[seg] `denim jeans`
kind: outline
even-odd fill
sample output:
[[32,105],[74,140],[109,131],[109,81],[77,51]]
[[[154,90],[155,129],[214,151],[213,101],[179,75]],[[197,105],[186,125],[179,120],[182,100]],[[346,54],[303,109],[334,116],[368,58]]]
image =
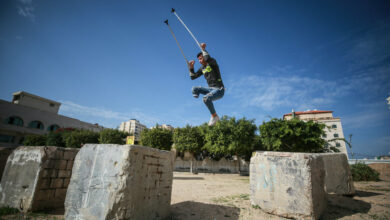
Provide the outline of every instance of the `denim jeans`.
[[209,110],[211,114],[215,114],[216,112],[212,101],[218,100],[224,96],[225,88],[219,88],[213,87],[209,88],[207,87],[203,87],[197,86],[199,87],[193,87],[192,89],[193,97],[198,98],[200,93],[204,95],[203,100]]

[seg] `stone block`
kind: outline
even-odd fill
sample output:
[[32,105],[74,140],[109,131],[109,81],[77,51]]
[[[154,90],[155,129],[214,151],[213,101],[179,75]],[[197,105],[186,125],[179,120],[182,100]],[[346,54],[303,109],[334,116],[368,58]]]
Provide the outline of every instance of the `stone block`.
[[325,191],[328,193],[333,193],[343,195],[355,195],[355,190],[354,186],[351,172],[346,155],[343,153],[327,153],[322,155],[324,161],[325,173]]
[[63,188],[67,188],[69,184],[70,180],[70,178],[65,178],[63,182]]
[[65,219],[163,219],[169,216],[173,174],[173,153],[166,151],[146,147],[130,145],[96,144],[86,144],[80,150],[75,159],[71,180],[68,189],[65,202]]
[[67,170],[59,170],[58,173],[58,177],[61,178],[70,178],[71,174],[71,171]]
[[56,179],[52,179],[51,182],[50,188],[62,188],[63,184],[63,179],[58,178]]
[[[5,206],[21,209],[22,212],[37,211],[45,209],[63,209],[64,207],[65,196],[61,198],[54,198],[55,190],[47,189],[50,187],[56,187],[63,188],[63,179],[57,180],[55,179],[51,180],[51,178],[57,178],[58,172],[55,168],[57,166],[62,166],[55,163],[62,160],[56,160],[57,151],[64,151],[64,148],[48,147],[19,147],[9,156],[0,185],[0,207]],[[73,150],[77,152],[78,148]]]
[[320,154],[299,153],[279,152],[255,152],[250,161],[250,199],[253,206],[258,206],[266,212],[277,215],[289,218],[306,219],[318,219],[326,207],[327,202],[324,187],[324,180],[325,174],[323,158]]
[[70,150],[68,150],[68,149],[64,151],[64,154],[63,159],[68,160],[74,160],[75,156],[76,156],[77,152]]
[[71,171],[73,167],[74,160],[68,160],[67,164],[67,168],[66,169]]
[[67,166],[67,160],[57,160],[55,164],[55,168],[61,170],[66,170]]

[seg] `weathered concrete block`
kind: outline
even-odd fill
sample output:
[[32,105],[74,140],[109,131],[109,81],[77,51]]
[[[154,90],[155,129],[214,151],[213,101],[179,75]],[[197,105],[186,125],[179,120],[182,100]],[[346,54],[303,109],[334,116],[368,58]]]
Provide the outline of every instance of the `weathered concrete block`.
[[325,171],[325,191],[328,193],[334,193],[344,195],[355,195],[355,190],[354,186],[351,172],[346,155],[343,153],[328,153],[326,154],[320,154],[323,156]]
[[[63,154],[63,152],[70,151],[78,152],[78,149],[69,149],[53,147],[17,147],[8,158],[0,186],[0,206],[8,206],[20,209],[25,212],[30,211],[34,211],[48,209],[64,209],[65,194],[61,197],[55,197],[55,187],[64,188],[63,185],[62,179],[57,180],[62,184],[56,183],[57,179],[50,179],[57,177],[59,171],[53,168],[57,167],[56,160],[58,163],[58,156]],[[58,153],[60,150],[62,153]]]
[[86,144],[81,149],[75,159],[71,179],[69,184],[65,202],[65,219],[159,219],[164,219],[169,215],[171,196],[173,173],[173,153],[152,148],[139,146],[104,144]]
[[290,218],[309,219],[318,219],[326,207],[327,202],[326,198],[326,194],[324,190],[324,178],[325,174],[322,154],[297,153],[281,152],[255,152],[250,161],[250,197],[252,205],[258,206],[266,212]]

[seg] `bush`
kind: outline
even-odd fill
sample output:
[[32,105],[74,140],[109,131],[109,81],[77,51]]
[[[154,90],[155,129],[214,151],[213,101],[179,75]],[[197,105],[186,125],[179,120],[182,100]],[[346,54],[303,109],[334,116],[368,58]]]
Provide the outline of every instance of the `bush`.
[[147,146],[163,150],[170,150],[173,143],[173,137],[172,139],[173,134],[172,131],[165,129],[159,128],[157,125],[156,128],[143,130],[141,134],[141,143],[143,146]]
[[129,134],[118,130],[112,129],[105,129],[99,133],[99,137],[98,139],[99,143],[104,144],[126,144],[126,139],[125,139]]
[[66,147],[66,145],[63,133],[55,132],[50,132],[47,136],[46,142],[46,146],[53,146],[62,147]]
[[367,165],[363,163],[358,163],[351,165],[351,169],[352,175],[354,181],[379,181],[379,174],[378,172]]
[[24,146],[46,146],[46,138],[48,138],[44,135],[27,135],[24,140],[23,143]]
[[98,139],[99,137],[99,133],[87,130],[74,130],[76,131],[72,131],[69,135],[66,135],[65,139],[66,147],[71,148],[79,148],[83,146],[84,144],[89,143],[99,143]]
[[320,137],[324,134],[324,130],[325,125],[317,123],[313,121],[304,122],[298,119],[286,120],[273,118],[268,122],[264,122],[260,127],[260,134],[262,141],[263,145],[267,150],[274,151],[302,152],[318,153],[327,151],[325,147],[326,142]]
[[19,213],[19,210],[15,208],[12,208],[8,206],[4,206],[6,207],[0,207],[0,216],[11,215],[11,214],[15,214]]
[[176,128],[173,133],[173,142],[175,143],[175,147],[179,152],[183,152],[187,151],[195,154],[200,153],[204,144],[204,138],[199,128],[197,127],[192,127],[188,125],[186,127],[182,128]]

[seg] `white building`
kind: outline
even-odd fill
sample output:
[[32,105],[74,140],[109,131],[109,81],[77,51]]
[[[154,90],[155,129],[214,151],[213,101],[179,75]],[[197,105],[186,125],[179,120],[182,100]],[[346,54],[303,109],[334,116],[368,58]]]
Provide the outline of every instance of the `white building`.
[[143,130],[146,129],[146,126],[140,123],[138,120],[134,119],[130,119],[129,121],[123,122],[120,124],[119,129],[121,131],[127,132],[131,134],[129,135],[133,135],[134,133],[134,141],[138,142],[139,140],[140,142],[140,135]]
[[[174,127],[170,125],[164,124],[160,125],[158,125],[158,127],[164,129],[173,131],[171,130],[174,130]],[[154,127],[151,127],[151,129],[156,128],[156,126],[152,126]]]
[[[289,113],[284,115],[283,118],[285,120],[289,120],[293,118],[293,114],[297,118],[304,121],[308,121],[312,120],[326,125],[325,129],[325,133],[322,138],[328,141],[337,138],[344,138],[342,126],[340,118],[333,117],[333,111],[324,111],[312,110],[314,111],[307,110],[309,111],[295,112]],[[335,147],[341,151],[339,152],[345,153],[348,159],[348,156],[345,142],[340,140],[329,142],[329,145]]]
[[75,119],[60,115],[58,113],[61,103],[34,95],[23,91],[13,93],[12,103],[4,100],[0,100],[0,146],[7,147],[15,147],[21,145],[25,136],[33,134],[38,135],[42,135],[60,128],[71,128],[91,130],[97,132],[105,129],[97,124],[92,124]]
[[389,110],[390,108],[390,96],[386,99],[388,102]]

